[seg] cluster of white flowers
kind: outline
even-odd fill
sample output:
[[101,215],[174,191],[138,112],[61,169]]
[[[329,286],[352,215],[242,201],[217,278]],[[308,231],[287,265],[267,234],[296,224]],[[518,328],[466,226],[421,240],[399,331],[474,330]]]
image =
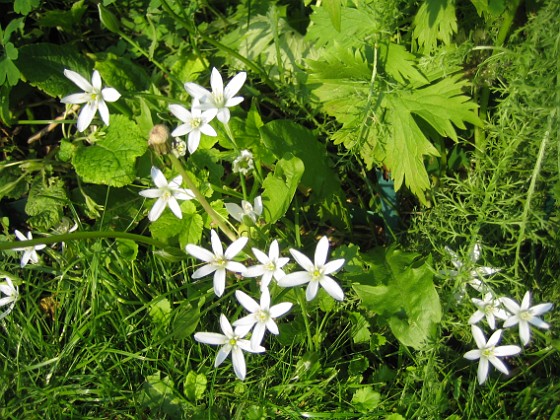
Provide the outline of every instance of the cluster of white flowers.
[[169,106],[170,112],[182,122],[170,135],[177,137],[188,134],[188,151],[192,154],[197,150],[200,140],[202,134],[216,137],[217,133],[210,123],[215,117],[222,123],[227,124],[230,118],[230,112],[229,108],[237,105],[243,101],[243,97],[237,95],[245,82],[246,78],[246,72],[241,72],[232,78],[225,88],[222,77],[216,68],[213,68],[211,75],[210,83],[212,88],[211,92],[201,86],[194,83],[188,82],[184,84],[185,89],[193,98],[192,106],[190,111],[181,105],[173,104]]
[[[284,302],[271,306],[271,298],[268,286],[274,278],[280,287],[289,287],[307,284],[306,297],[308,301],[316,297],[320,285],[328,294],[340,301],[344,299],[344,293],[339,285],[329,275],[339,270],[344,265],[344,258],[327,262],[329,244],[326,236],[322,237],[317,244],[313,262],[298,250],[290,249],[291,255],[304,270],[286,274],[282,268],[288,263],[289,258],[280,256],[279,244],[276,240],[271,243],[268,254],[256,248],[251,249],[259,264],[247,267],[233,259],[243,250],[249,239],[243,236],[231,243],[225,251],[217,233],[211,229],[211,251],[193,244],[186,245],[186,252],[206,263],[192,274],[192,279],[198,279],[214,273],[213,281],[215,294],[219,297],[223,295],[225,289],[227,271],[240,274],[245,277],[261,277],[260,286],[261,295],[259,303],[242,291],[236,290],[235,295],[240,304],[249,312],[247,316],[240,318],[231,325],[226,316],[221,314],[220,323],[223,334],[208,332],[197,332],[194,337],[197,341],[208,344],[222,346],[216,357],[215,366],[220,365],[231,352],[234,371],[238,378],[243,380],[247,372],[243,352],[262,353],[266,349],[260,345],[267,330],[276,335],[280,333],[274,319],[281,316],[291,309],[292,303]],[[243,338],[252,331],[250,342]]]
[[[445,250],[452,258],[452,263],[457,270],[443,270],[439,273],[454,277],[458,276],[467,266],[468,274],[466,282],[477,291],[483,293],[482,299],[476,298],[470,299],[477,309],[471,316],[468,321],[471,326],[473,337],[478,348],[464,354],[465,358],[471,360],[479,360],[478,371],[477,375],[479,384],[483,384],[488,376],[490,364],[504,374],[510,373],[506,366],[498,357],[512,356],[521,353],[522,347],[514,345],[497,346],[502,336],[503,329],[519,325],[519,336],[523,346],[529,345],[531,334],[530,325],[547,330],[551,326],[538,317],[551,310],[553,306],[550,302],[531,306],[531,292],[527,290],[520,305],[510,297],[500,297],[495,294],[488,285],[483,282],[482,277],[497,273],[499,269],[485,266],[481,267],[473,267],[480,258],[481,252],[480,244],[476,243],[469,255],[470,265],[465,264],[459,259],[458,255],[446,246]],[[495,330],[497,318],[503,321],[502,329],[494,331],[487,341],[481,328],[476,325],[484,319],[491,330]]]

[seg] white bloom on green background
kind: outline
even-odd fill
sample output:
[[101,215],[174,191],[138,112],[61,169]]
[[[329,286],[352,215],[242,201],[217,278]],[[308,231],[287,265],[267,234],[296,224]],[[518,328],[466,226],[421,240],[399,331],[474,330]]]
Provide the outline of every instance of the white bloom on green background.
[[262,215],[263,209],[262,200],[261,196],[255,197],[254,204],[242,199],[241,206],[235,203],[225,203],[225,206],[229,214],[236,220],[240,222],[244,222],[244,218],[246,217],[254,223],[256,223],[258,218]]
[[[38,255],[36,251],[44,249],[47,246],[44,244],[41,244],[32,246],[20,248],[13,248],[17,251],[22,251],[24,252],[21,258],[21,265],[22,269],[30,261],[34,264],[38,263],[39,259]],[[31,232],[28,232],[26,237],[19,231],[15,229],[15,234],[18,239],[22,241],[31,240],[33,239]]]
[[69,95],[61,99],[61,102],[67,104],[86,104],[82,109],[79,115],[77,123],[78,131],[83,132],[91,123],[98,110],[101,118],[105,125],[109,125],[109,111],[106,102],[115,102],[120,98],[121,94],[114,88],[103,88],[100,74],[96,69],[93,73],[91,83],[81,75],[65,68],[64,75],[84,91],[83,92]]
[[501,300],[494,298],[492,293],[488,292],[485,295],[483,300],[475,298],[471,299],[472,301],[478,309],[470,318],[468,321],[469,324],[475,324],[485,317],[491,329],[494,330],[496,325],[495,320],[496,317],[504,320],[508,318],[506,311],[502,307]]
[[483,384],[486,380],[489,372],[489,362],[504,374],[508,374],[509,372],[506,366],[499,358],[500,357],[515,355],[521,352],[520,346],[510,345],[496,347],[501,337],[502,329],[496,330],[487,342],[482,331],[478,326],[472,325],[472,333],[478,348],[470,351],[464,354],[464,358],[471,360],[479,360],[478,370],[477,375],[479,384]]
[[199,342],[211,345],[221,345],[215,360],[215,367],[218,367],[227,357],[231,352],[234,372],[239,379],[244,380],[246,373],[246,365],[243,351],[254,353],[261,353],[265,351],[265,347],[259,346],[252,348],[249,340],[243,339],[246,334],[241,332],[240,328],[233,329],[230,323],[222,313],[220,319],[220,326],[224,334],[208,332],[199,332],[194,335],[195,340]]
[[233,326],[239,328],[243,336],[253,329],[251,339],[251,348],[255,350],[259,348],[265,333],[267,329],[273,334],[278,335],[279,331],[274,319],[288,312],[292,308],[292,303],[284,302],[271,306],[270,307],[271,299],[269,291],[266,287],[261,293],[260,304],[245,293],[238,290],[235,293],[236,297],[241,304],[250,314],[234,322]]
[[186,252],[195,257],[207,263],[198,269],[192,274],[192,278],[196,279],[204,277],[214,272],[214,292],[218,297],[222,296],[225,289],[226,277],[226,270],[243,274],[246,269],[244,265],[238,262],[232,260],[241,251],[248,241],[248,237],[242,237],[232,242],[224,253],[223,247],[217,233],[211,229],[211,244],[213,253],[199,246],[192,244],[186,245]]
[[151,167],[151,176],[157,188],[144,190],[139,192],[140,195],[147,198],[158,198],[154,204],[148,215],[150,221],[156,221],[162,214],[167,205],[177,218],[182,219],[182,212],[177,200],[191,200],[195,197],[191,190],[181,188],[182,180],[182,176],[176,176],[172,181],[168,182],[162,172],[157,167]]
[[[484,285],[481,280],[482,277],[488,276],[494,274],[500,270],[498,269],[485,266],[478,266],[470,269],[468,274],[469,276],[468,284],[478,291],[484,291]],[[447,246],[445,246],[445,250],[451,257],[451,262],[457,270],[444,270],[440,271],[440,274],[456,277],[463,272],[465,264],[462,262],[457,254]],[[479,243],[476,243],[469,255],[470,265],[474,266],[481,256],[481,248]]]
[[211,75],[210,83],[212,88],[212,92],[194,83],[190,82],[185,83],[184,87],[189,94],[200,101],[199,109],[206,110],[216,110],[217,114],[217,119],[224,124],[228,123],[230,118],[230,112],[229,108],[238,105],[243,101],[243,97],[239,96],[235,96],[242,87],[245,82],[247,74],[243,71],[233,77],[225,88],[222,77],[216,68],[213,68]]
[[288,263],[289,258],[285,257],[280,257],[278,241],[274,240],[270,245],[268,255],[256,248],[252,248],[253,253],[260,263],[254,266],[248,267],[243,277],[255,277],[262,276],[260,286],[262,291],[267,288],[273,277],[278,281],[286,275],[282,268],[284,266]]
[[175,137],[182,136],[188,134],[188,149],[191,154],[195,152],[199,146],[201,135],[202,134],[215,137],[217,133],[209,123],[216,115],[217,110],[213,109],[210,109],[203,112],[198,107],[198,99],[195,98],[191,111],[188,111],[187,109],[180,105],[173,104],[169,105],[169,109],[183,124],[180,125],[170,134]]
[[7,316],[12,310],[19,296],[19,292],[17,286],[14,285],[11,279],[7,276],[3,276],[6,282],[0,283],[0,307],[7,307],[0,314],[0,320]]
[[253,155],[250,151],[246,150],[242,150],[237,158],[234,159],[232,169],[234,173],[239,173],[245,175],[254,168]]
[[551,310],[553,306],[552,303],[544,303],[530,307],[531,294],[528,290],[524,296],[521,305],[509,298],[505,297],[501,298],[501,301],[509,312],[511,312],[511,316],[507,318],[503,325],[504,328],[509,328],[519,323],[519,334],[523,345],[527,345],[529,343],[531,334],[530,324],[536,327],[544,329],[547,329],[551,326],[538,317],[539,316]]
[[290,252],[294,258],[305,271],[300,271],[288,274],[284,277],[278,280],[278,284],[283,287],[292,287],[308,283],[306,291],[306,299],[309,301],[315,298],[320,284],[325,290],[325,291],[335,299],[341,301],[344,299],[344,293],[338,284],[328,275],[338,271],[344,264],[344,259],[338,259],[333,261],[327,262],[329,244],[327,236],[323,236],[319,241],[316,248],[313,263],[307,256],[296,250],[290,249]]

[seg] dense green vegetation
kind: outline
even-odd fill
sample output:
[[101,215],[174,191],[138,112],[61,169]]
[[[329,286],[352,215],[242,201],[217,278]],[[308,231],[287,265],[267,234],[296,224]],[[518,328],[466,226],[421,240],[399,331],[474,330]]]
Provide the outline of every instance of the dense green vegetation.
[[171,0],[89,1],[0,0],[0,89],[1,150],[0,175],[0,418],[382,418],[394,420],[414,418],[558,418],[560,388],[559,289],[560,269],[560,4],[552,0],[262,0],[176,2]]

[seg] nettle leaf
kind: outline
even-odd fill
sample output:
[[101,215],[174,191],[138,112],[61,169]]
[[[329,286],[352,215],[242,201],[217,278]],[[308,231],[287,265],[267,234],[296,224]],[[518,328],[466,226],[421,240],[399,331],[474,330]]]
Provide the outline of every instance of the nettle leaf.
[[68,201],[63,180],[56,177],[49,177],[45,184],[42,179],[34,183],[29,192],[29,196],[25,208],[26,213],[30,216],[28,222],[31,227],[36,230],[41,230],[45,231],[60,223],[64,207]]
[[264,214],[265,220],[269,223],[273,223],[283,217],[288,210],[305,169],[303,162],[298,158],[287,152],[283,158],[277,162],[274,174],[268,174],[262,185],[263,189],[262,198],[264,206]]
[[457,32],[457,19],[455,11],[455,2],[447,0],[426,0],[420,7],[413,21],[413,31],[412,35],[417,47],[417,50],[426,55],[436,50],[439,41],[443,42],[446,46],[450,44],[452,35]]
[[72,162],[78,174],[85,182],[120,187],[132,183],[136,177],[136,172],[135,168],[136,158],[144,154],[147,149],[147,142],[137,125],[132,121],[121,115],[111,115],[111,123],[107,130],[105,137],[90,146],[80,146],[73,157]]
[[435,332],[435,328],[441,319],[441,307],[439,297],[433,283],[433,274],[429,267],[430,259],[424,260],[418,259],[418,254],[403,252],[391,246],[384,254],[382,250],[375,252],[375,262],[370,271],[371,275],[371,284],[363,284],[353,283],[353,288],[361,301],[362,306],[368,310],[387,318],[391,330],[395,336],[402,344],[420,349]]
[[60,97],[67,94],[78,92],[79,88],[75,84],[65,77],[63,73],[66,68],[77,72],[83,75],[91,74],[91,65],[76,48],[68,44],[61,45],[46,43],[37,43],[23,46],[18,49],[19,57],[15,63],[28,83],[40,89],[49,95],[55,97]]
[[174,246],[178,240],[181,250],[185,248],[187,244],[191,243],[195,244],[200,242],[203,228],[203,220],[201,215],[197,214],[195,205],[190,201],[181,201],[180,205],[182,212],[182,219],[178,219],[169,209],[165,209],[163,214],[154,222],[150,224],[150,231],[154,239]]

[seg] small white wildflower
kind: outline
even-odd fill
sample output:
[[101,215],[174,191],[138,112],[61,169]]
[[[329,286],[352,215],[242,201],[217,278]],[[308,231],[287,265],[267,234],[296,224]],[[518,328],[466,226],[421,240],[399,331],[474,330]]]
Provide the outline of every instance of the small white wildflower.
[[233,172],[238,173],[245,175],[254,168],[253,155],[250,151],[246,150],[242,150],[240,154],[233,162],[233,166],[232,168]]
[[[21,258],[21,265],[22,269],[30,261],[34,264],[38,263],[39,259],[38,255],[36,251],[44,249],[47,246],[44,244],[40,244],[38,245],[21,248],[13,248],[17,251],[22,251],[24,252]],[[18,239],[22,241],[31,240],[33,239],[31,232],[28,232],[26,237],[19,231],[15,229],[15,234]]]
[[289,258],[285,257],[280,257],[278,241],[274,240],[270,246],[268,255],[256,248],[252,248],[253,253],[260,263],[260,264],[254,266],[248,267],[243,277],[255,277],[262,276],[260,286],[262,291],[267,288],[273,277],[278,281],[286,275],[282,268],[284,266],[288,263]]
[[472,333],[478,348],[470,351],[464,354],[464,358],[471,360],[475,360],[480,359],[479,362],[477,375],[479,384],[483,384],[486,380],[489,372],[489,362],[504,374],[510,373],[505,365],[498,357],[510,356],[520,353],[521,349],[519,346],[509,345],[496,347],[501,337],[502,329],[496,330],[488,340],[487,342],[481,329],[473,324],[472,329]]
[[[492,267],[480,266],[482,267],[475,267],[469,270],[469,278],[467,283],[479,292],[485,291],[485,287],[480,277],[492,275],[500,270]],[[447,246],[445,246],[445,250],[451,257],[451,261],[457,270],[441,270],[440,274],[455,277],[464,271],[465,264],[462,262],[457,254]],[[470,263],[471,268],[480,259],[481,251],[480,243],[476,243],[469,255]]]
[[0,307],[6,306],[6,308],[0,315],[0,320],[7,316],[13,309],[17,300],[19,296],[19,292],[18,287],[14,285],[11,279],[7,276],[3,276],[6,282],[0,283],[0,294],[5,296],[0,298]]
[[78,131],[83,132],[91,123],[97,111],[98,111],[105,125],[109,125],[109,111],[106,102],[115,102],[120,98],[121,94],[114,88],[102,88],[102,81],[99,73],[96,69],[93,73],[91,83],[81,75],[71,70],[65,69],[63,74],[85,92],[68,95],[61,99],[61,102],[67,104],[86,104],[83,108],[79,115],[77,123]]
[[546,303],[530,306],[531,300],[531,295],[530,291],[527,291],[524,296],[521,305],[510,298],[506,297],[501,298],[501,301],[511,314],[511,316],[504,322],[503,327],[508,328],[513,326],[519,323],[519,333],[521,341],[524,346],[529,343],[531,334],[530,324],[538,328],[547,329],[550,327],[547,323],[540,319],[538,316],[550,311],[553,307],[552,303]]
[[263,209],[262,200],[261,195],[255,198],[253,206],[250,202],[242,199],[241,206],[237,204],[233,203],[225,203],[225,206],[229,214],[236,220],[243,223],[248,218],[254,225],[257,221],[258,217],[262,215]]
[[483,300],[475,298],[471,299],[472,301],[478,309],[470,318],[468,321],[469,324],[476,324],[485,316],[488,324],[493,331],[495,328],[495,317],[499,318],[503,320],[507,319],[507,313],[501,306],[500,300],[495,298],[492,293],[488,292],[485,295]]
[[329,244],[327,236],[323,236],[319,241],[316,248],[313,263],[308,257],[296,250],[290,248],[290,252],[294,258],[305,271],[300,271],[288,274],[284,277],[278,280],[278,284],[283,287],[291,287],[309,283],[306,290],[306,299],[309,301],[315,298],[320,284],[325,290],[325,291],[335,299],[341,301],[344,299],[344,294],[340,286],[328,275],[337,271],[342,267],[345,261],[344,259],[338,259],[333,261],[327,262]]
[[227,357],[231,352],[233,366],[235,374],[240,380],[244,380],[246,375],[246,365],[243,351],[254,353],[261,353],[265,351],[263,346],[251,347],[250,341],[242,338],[246,335],[239,327],[234,330],[224,314],[220,314],[220,326],[224,334],[208,332],[199,332],[194,335],[195,340],[199,342],[211,345],[221,345],[215,360],[215,367],[218,367]]
[[215,109],[209,109],[203,112],[198,107],[198,99],[195,98],[190,112],[187,109],[180,105],[173,104],[169,105],[169,109],[183,124],[180,125],[170,134],[175,137],[182,136],[188,134],[188,149],[190,154],[194,153],[197,149],[200,142],[201,134],[216,137],[217,133],[209,123],[216,116],[217,110]]

